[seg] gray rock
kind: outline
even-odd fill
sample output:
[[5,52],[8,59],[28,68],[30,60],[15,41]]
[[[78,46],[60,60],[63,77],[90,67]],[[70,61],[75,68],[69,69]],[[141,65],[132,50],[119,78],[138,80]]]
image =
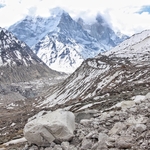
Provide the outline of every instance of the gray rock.
[[116,140],[116,147],[120,149],[127,149],[132,147],[132,144],[130,143],[128,143],[122,140],[118,140],[117,142]]
[[105,142],[108,138],[108,135],[104,133],[99,133],[99,135],[98,140],[101,141]]
[[98,143],[96,143],[92,146],[91,150],[97,150],[98,146]]
[[117,134],[119,134],[122,130],[126,129],[126,125],[124,123],[118,122],[116,123],[115,124],[111,130],[109,132],[110,135]]
[[146,94],[145,99],[145,100],[149,100],[150,102],[150,92]]
[[68,142],[62,142],[61,144],[61,148],[64,150],[77,150],[77,149],[74,145],[70,145],[70,143]]
[[62,149],[65,150],[69,150],[69,146],[70,146],[69,142],[62,142],[61,145]]
[[115,147],[115,143],[106,141],[106,144],[108,148],[114,148]]
[[86,136],[87,139],[91,139],[94,138],[98,139],[98,134],[97,129],[96,131],[92,131],[87,135]]
[[28,142],[33,143],[40,146],[49,146],[52,141],[66,141],[70,140],[73,136],[73,132],[75,128],[75,118],[73,113],[68,111],[60,110],[60,109],[53,112],[48,112],[47,114],[33,120],[27,123],[24,128],[24,135]]
[[63,150],[60,145],[56,145],[52,150]]
[[91,149],[93,144],[91,140],[89,139],[85,139],[87,138],[83,139],[82,143],[81,150],[86,150]]
[[113,118],[114,121],[119,121],[119,119],[120,119],[118,115],[115,115]]
[[128,136],[121,136],[123,137],[119,137],[116,141],[115,143],[116,147],[116,148],[125,149],[131,148],[133,146],[132,141],[133,143],[133,138]]
[[91,120],[87,119],[83,119],[80,121],[80,125],[81,124],[85,126],[89,126],[89,128],[92,122]]
[[100,142],[99,141],[98,146],[96,150],[108,150],[108,145],[107,147],[106,143]]
[[33,146],[28,149],[30,150],[38,150],[38,147],[34,145]]
[[143,124],[136,124],[135,129],[137,132],[141,133],[147,129],[147,126]]

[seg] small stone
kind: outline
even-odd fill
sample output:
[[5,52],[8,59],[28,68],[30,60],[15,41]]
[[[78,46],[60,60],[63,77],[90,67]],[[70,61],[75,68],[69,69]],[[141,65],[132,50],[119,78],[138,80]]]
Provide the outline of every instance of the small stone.
[[97,150],[98,144],[99,143],[95,143],[92,147],[91,150]]
[[68,150],[69,148],[69,142],[63,142],[62,141],[61,146],[63,150]]
[[148,148],[148,142],[143,142],[140,146],[141,149],[144,149]]
[[113,111],[112,111],[109,113],[110,117],[114,117],[115,116],[115,112]]
[[30,150],[38,150],[38,147],[34,145],[33,146],[28,149]]
[[117,140],[113,137],[109,137],[108,140],[110,142],[115,142]]
[[133,139],[133,138],[129,136],[122,136],[120,137],[116,140],[115,144],[117,148],[124,149],[131,148],[133,144],[132,145]]
[[82,143],[81,150],[84,150],[91,149],[93,144],[91,140],[87,139],[83,139]]
[[98,142],[98,146],[96,150],[108,150],[108,147],[105,142]]
[[109,126],[113,123],[108,122],[105,123],[106,126]]
[[128,143],[122,140],[120,140],[116,141],[116,144],[115,144],[117,148],[122,149],[127,149],[132,147],[132,144],[130,143]]
[[119,119],[120,119],[118,115],[115,115],[113,118],[114,121],[119,121]]
[[106,144],[108,148],[114,148],[115,146],[115,144],[111,142],[106,141]]
[[56,146],[52,149],[55,150],[63,150],[60,145],[54,145]]
[[80,125],[81,124],[85,126],[90,126],[92,122],[91,120],[87,119],[83,119],[80,121]]
[[111,119],[110,118],[107,122],[113,123],[114,121]]
[[147,126],[143,124],[136,124],[135,129],[136,131],[140,133],[144,132],[147,128]]
[[92,131],[85,137],[88,139],[97,138],[98,140],[98,132],[96,131]]
[[99,141],[103,141],[103,142],[107,140],[108,139],[108,135],[104,133],[99,133],[99,138],[98,139]]
[[124,123],[118,122],[116,123],[115,124],[111,130],[109,132],[110,135],[117,134],[119,134],[122,130],[126,129],[126,125]]
[[101,115],[100,120],[100,121],[104,121],[110,117],[110,115],[106,112],[105,112]]
[[95,124],[93,125],[94,129],[98,129],[99,127],[99,125]]
[[137,112],[137,108],[130,108],[130,111],[134,113]]

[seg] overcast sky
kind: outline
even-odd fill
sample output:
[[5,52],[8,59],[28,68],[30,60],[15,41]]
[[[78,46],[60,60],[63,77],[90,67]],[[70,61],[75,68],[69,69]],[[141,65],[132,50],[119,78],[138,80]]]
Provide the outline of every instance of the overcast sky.
[[26,16],[27,14],[34,15],[40,15],[46,17],[50,16],[49,15],[49,9],[52,8],[57,7],[61,7],[65,10],[75,19],[79,17],[83,18],[86,22],[93,22],[97,13],[99,13],[103,15],[108,22],[115,30],[119,30],[123,33],[129,35],[139,32],[146,29],[150,29],[150,0],[86,0],[88,1],[80,0],[0,0],[0,27],[7,27]]

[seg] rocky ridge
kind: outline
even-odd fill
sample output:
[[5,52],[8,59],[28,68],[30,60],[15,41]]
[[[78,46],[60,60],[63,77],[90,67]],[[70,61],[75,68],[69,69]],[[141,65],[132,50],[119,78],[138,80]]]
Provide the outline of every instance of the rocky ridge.
[[59,73],[48,68],[43,61],[36,56],[33,52],[25,43],[18,40],[13,34],[8,31],[4,29],[0,28],[0,72],[0,82],[1,84],[8,83],[24,81],[28,81],[34,79],[42,77],[48,77],[46,76],[53,77],[56,75],[59,75]]
[[[43,91],[45,92],[49,87],[60,82],[65,78],[64,74],[55,71],[50,69],[42,60],[37,57],[29,47],[24,42],[20,41],[11,33],[7,29],[0,28],[0,144],[14,138],[23,131],[20,129],[23,127],[28,117],[27,112],[28,110],[33,111],[35,99],[40,96]],[[36,109],[36,113],[37,111],[39,109]]]

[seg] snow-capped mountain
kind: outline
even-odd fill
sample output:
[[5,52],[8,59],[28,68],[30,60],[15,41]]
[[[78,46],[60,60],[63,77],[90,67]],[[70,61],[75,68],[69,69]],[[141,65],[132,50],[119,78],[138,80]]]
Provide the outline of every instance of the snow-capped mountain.
[[[99,107],[104,107],[107,105],[113,105],[118,101],[125,100],[137,93],[140,93],[142,88],[143,91],[149,90],[150,80],[150,48],[149,44],[150,40],[150,29],[141,33],[134,35],[129,39],[128,39],[113,49],[107,52],[103,55],[99,55],[94,58],[90,58],[84,61],[80,67],[68,78],[60,86],[55,88],[53,92],[49,94],[48,92],[45,97],[45,101],[42,101],[41,104],[42,106],[46,104],[50,106],[60,104],[59,106],[65,103],[73,106],[77,103],[85,105],[87,101],[92,104],[95,102],[95,105],[99,104]],[[115,95],[119,93],[120,97],[113,99]],[[105,99],[106,97],[111,100],[106,101]],[[72,105],[70,104],[75,103]]]
[[[115,34],[111,28],[110,28],[106,22],[101,21],[101,16],[96,17],[96,23],[87,28],[83,26],[80,21],[76,21],[71,18],[69,14],[60,8],[55,8],[50,11],[51,15],[47,18],[37,17],[33,17],[29,16],[13,25],[8,29],[16,36],[21,40],[27,43],[46,64],[50,67],[56,70],[67,72],[72,72],[81,64],[81,60],[87,59],[87,58],[96,56],[98,53],[103,52],[115,46],[119,43],[124,40]],[[52,46],[46,43],[53,43],[51,41],[57,45],[56,49]],[[57,53],[57,57],[54,58],[50,53]],[[63,59],[62,57],[58,55],[62,53],[66,55]],[[66,47],[69,52],[66,53]],[[63,70],[61,66],[63,64],[64,68]],[[42,53],[46,50],[46,54]],[[76,59],[75,56],[79,56]],[[72,61],[74,63],[72,66]],[[48,41],[49,38],[49,42]]]
[[20,41],[12,34],[5,29],[1,28],[0,29],[0,74],[0,83],[6,83],[22,81],[28,81],[32,79],[46,76],[54,76],[58,74],[58,73],[48,68],[41,59],[38,58],[33,52],[25,43]]

